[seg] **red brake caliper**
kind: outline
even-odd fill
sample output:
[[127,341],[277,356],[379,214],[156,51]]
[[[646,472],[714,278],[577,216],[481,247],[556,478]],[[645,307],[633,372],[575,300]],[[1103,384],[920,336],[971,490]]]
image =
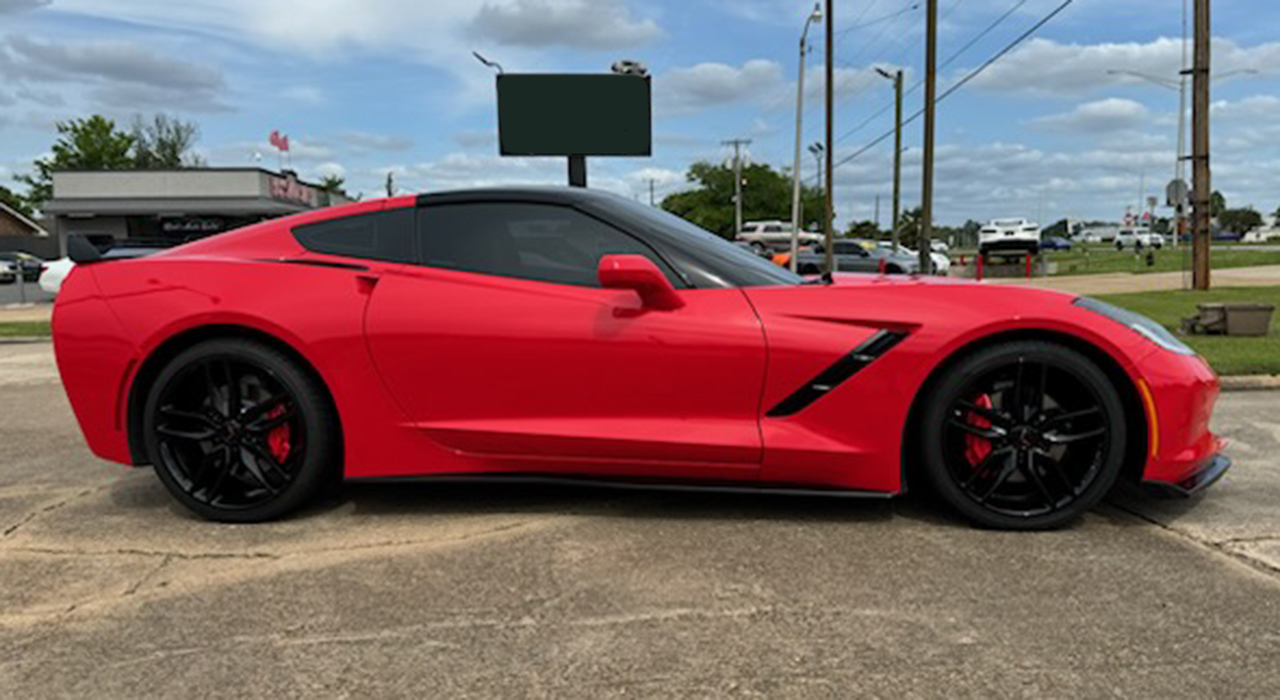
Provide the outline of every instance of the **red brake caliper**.
[[[993,451],[989,440],[970,433],[965,433],[965,457],[973,467],[977,467]],[[969,424],[982,429],[992,428],[991,422],[971,410],[965,418]],[[984,394],[976,398],[973,403],[978,406],[985,409],[992,409],[993,405],[989,395]]]
[[[269,450],[278,463],[284,464],[290,452],[290,428],[286,422],[268,432],[266,440]],[[284,406],[280,405],[270,411],[265,417],[269,419],[278,417],[284,413]]]

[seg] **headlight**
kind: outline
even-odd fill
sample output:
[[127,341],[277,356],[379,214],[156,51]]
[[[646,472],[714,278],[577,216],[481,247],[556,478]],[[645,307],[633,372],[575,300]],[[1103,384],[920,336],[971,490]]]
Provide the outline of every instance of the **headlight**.
[[1075,300],[1074,304],[1080,307],[1107,317],[1129,328],[1164,349],[1178,354],[1195,355],[1195,351],[1180,340],[1163,326],[1144,316],[1102,301],[1087,297],[1081,297]]

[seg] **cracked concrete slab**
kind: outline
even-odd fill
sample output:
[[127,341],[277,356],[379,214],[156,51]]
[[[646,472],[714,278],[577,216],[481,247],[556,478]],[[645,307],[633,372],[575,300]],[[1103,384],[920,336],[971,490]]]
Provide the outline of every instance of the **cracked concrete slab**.
[[1223,396],[1218,427],[1234,439],[1235,471],[1197,503],[1121,502],[1099,508],[1078,526],[1056,533],[1018,534],[973,530],[915,499],[871,503],[826,499],[620,492],[575,488],[444,485],[355,485],[289,521],[247,527],[200,522],[173,507],[152,473],[105,464],[87,454],[56,381],[13,384],[0,411],[0,523],[0,697],[530,697],[1133,697],[1272,697],[1280,677],[1280,582],[1272,503],[1280,482],[1273,470],[1280,393]]

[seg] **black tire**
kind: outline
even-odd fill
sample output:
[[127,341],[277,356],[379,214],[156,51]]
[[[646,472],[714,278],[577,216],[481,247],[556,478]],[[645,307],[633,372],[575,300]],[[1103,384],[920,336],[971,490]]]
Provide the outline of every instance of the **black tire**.
[[218,339],[201,343],[180,353],[161,370],[147,395],[143,415],[144,446],[161,482],[179,503],[202,518],[224,522],[246,523],[276,519],[304,506],[341,471],[340,426],[325,389],[290,357],[262,343],[240,339]]
[[933,389],[923,414],[920,455],[923,475],[930,489],[965,518],[985,527],[1013,530],[1038,530],[1058,528],[1077,520],[1110,492],[1124,465],[1127,432],[1124,409],[1118,392],[1104,372],[1082,354],[1057,344],[1035,341],[1015,341],[985,348],[964,358],[950,368]]
[[886,268],[886,274],[903,274],[903,269],[896,265],[887,265]]
[[811,265],[803,265],[799,271],[799,274],[804,275],[816,275],[820,274],[820,268],[815,265],[809,264]]
[[757,255],[763,257],[768,251],[765,245],[758,241],[750,243],[751,250]]

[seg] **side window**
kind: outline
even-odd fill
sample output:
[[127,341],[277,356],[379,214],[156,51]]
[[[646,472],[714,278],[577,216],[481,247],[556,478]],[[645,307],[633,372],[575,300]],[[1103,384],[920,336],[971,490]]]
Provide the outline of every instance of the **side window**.
[[314,252],[349,257],[407,263],[415,262],[413,226],[414,222],[414,208],[401,208],[392,210],[345,217],[297,227],[293,231],[295,237],[303,247]]
[[678,280],[651,249],[636,239],[606,224],[570,208],[555,205],[520,203],[427,204],[419,208],[417,225],[423,264],[430,266],[523,279],[598,288],[597,268],[601,257],[608,254],[640,254],[652,259],[676,285]]
[[783,232],[782,226],[778,225],[768,225],[764,227],[764,233],[779,233]]

